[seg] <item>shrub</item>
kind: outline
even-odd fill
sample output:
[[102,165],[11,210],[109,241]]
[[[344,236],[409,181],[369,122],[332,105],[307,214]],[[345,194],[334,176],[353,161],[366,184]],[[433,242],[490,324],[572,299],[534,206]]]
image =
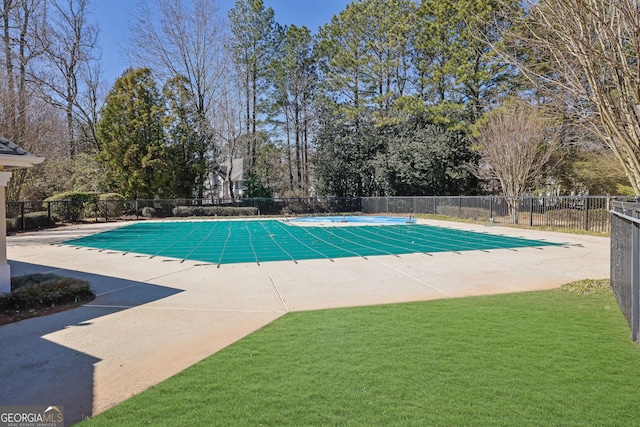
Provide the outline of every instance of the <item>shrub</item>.
[[88,282],[78,279],[59,276],[52,274],[31,274],[25,276],[17,277],[11,279],[12,292],[11,293],[0,296],[0,309],[7,310],[19,310],[44,308],[62,304],[87,301],[95,297]]
[[95,216],[95,206],[99,196],[95,193],[89,192],[79,192],[69,191],[60,193],[45,199],[45,202],[51,202],[51,212],[63,221],[72,222],[77,222],[86,217],[91,216]]
[[52,214],[50,219],[47,211],[39,211],[25,214],[24,219],[24,229],[23,226],[23,222],[22,217],[6,218],[6,226],[8,231],[39,229],[55,225],[56,219],[55,215]]
[[172,212],[174,216],[182,217],[197,216],[252,216],[258,214],[258,208],[252,207],[241,207],[219,206],[176,206]]
[[86,192],[66,191],[68,192],[59,193],[50,197],[44,200],[45,202],[66,201],[95,201],[98,197],[97,193],[93,192]]
[[100,194],[98,198],[99,202],[99,216],[104,217],[109,217],[111,218],[120,216],[130,209],[130,207],[125,198],[125,197],[117,193],[106,193],[104,194]]
[[[50,226],[55,224],[55,218],[53,214],[51,216],[51,224],[49,221],[49,216],[48,212],[44,211],[37,212],[33,212],[25,214],[24,219],[24,230],[38,229]],[[13,225],[17,230],[23,229],[23,222],[21,217],[13,219]]]
[[326,209],[323,203],[317,200],[313,199],[304,199],[293,199],[288,201],[287,205],[282,208],[281,213],[283,215],[308,214],[319,212],[324,212]]
[[278,202],[272,198],[256,198],[252,199],[241,199],[242,206],[247,207],[254,207],[258,209],[258,211],[264,215],[275,215],[280,214],[281,206],[281,202]]
[[142,216],[147,218],[151,218],[155,216],[156,214],[156,212],[154,208],[152,207],[146,206],[142,208],[141,213]]
[[99,195],[99,197],[98,197],[100,201],[113,201],[111,200],[125,201],[126,199],[121,195],[117,193],[104,193]]

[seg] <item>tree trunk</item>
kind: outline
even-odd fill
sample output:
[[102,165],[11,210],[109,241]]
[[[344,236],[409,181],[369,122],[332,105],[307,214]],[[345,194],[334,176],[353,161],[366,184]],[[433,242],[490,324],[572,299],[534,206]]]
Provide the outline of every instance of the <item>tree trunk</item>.
[[257,80],[258,78],[257,63],[255,60],[252,66],[253,66],[252,79],[252,98],[253,102],[252,104],[251,137],[250,169],[250,173],[255,173],[256,157],[257,135],[257,114],[256,110],[257,106]]
[[300,121],[300,108],[297,99],[294,102],[294,122],[295,144],[296,167],[297,181],[297,187],[302,189],[302,182],[301,159],[301,143],[300,139],[301,134]]
[[515,197],[506,197],[507,204],[509,217],[509,224],[518,224],[519,218],[519,198]]

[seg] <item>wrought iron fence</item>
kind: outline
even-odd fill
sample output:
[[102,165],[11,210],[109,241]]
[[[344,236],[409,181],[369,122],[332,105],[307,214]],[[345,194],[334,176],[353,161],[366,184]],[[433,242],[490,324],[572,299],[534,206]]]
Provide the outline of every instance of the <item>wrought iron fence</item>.
[[[608,232],[610,224],[609,212],[612,201],[621,198],[607,197],[525,197],[509,198],[498,196],[418,196],[414,197],[387,197],[343,198],[339,197],[307,198],[193,199],[149,200],[108,200],[37,202],[7,202],[7,230],[24,230],[44,227],[56,224],[83,221],[104,221],[130,219],[145,217],[175,217],[178,207],[211,207],[232,208],[253,207],[258,215],[281,215],[326,214],[352,212],[360,212],[372,214],[435,214],[453,217],[506,224],[517,224],[602,232]],[[239,210],[241,215],[247,212]]]
[[290,215],[313,214],[329,214],[361,211],[360,198],[326,197],[322,198],[258,198],[236,199],[213,199],[128,200],[97,200],[81,201],[77,200],[28,202],[7,202],[7,231],[37,229],[61,223],[72,223],[84,221],[102,221],[136,219],[143,217],[161,218],[175,216],[179,207],[217,207],[226,209],[220,214],[246,214],[247,210],[235,209],[230,208],[256,208],[252,211],[260,215]]
[[71,223],[91,220],[100,221],[106,221],[114,219],[121,219],[132,212],[134,202],[119,200],[92,200],[88,201],[74,200],[67,200],[63,201],[37,201],[6,202],[7,231],[36,229],[54,225],[58,223]]
[[416,196],[414,197],[372,197],[362,198],[362,212],[367,213],[422,214],[432,214],[467,219],[505,224],[516,224],[601,232],[609,232],[609,212],[611,202],[621,198],[604,196],[560,197],[517,197],[489,196]]
[[244,207],[251,207],[256,208],[259,215],[289,215],[312,214],[324,214],[350,212],[361,212],[360,198],[330,197],[322,197],[320,198],[252,198],[230,199],[221,199],[167,200],[139,200],[131,202],[134,207],[134,214],[141,217],[144,207],[152,207],[155,211],[154,215],[160,217],[174,216],[176,208],[180,206],[191,206]]
[[613,201],[611,215],[611,254],[610,261],[611,265],[610,276],[611,286],[621,309],[631,328],[632,340],[638,343],[638,332],[640,324],[640,204],[619,202]]

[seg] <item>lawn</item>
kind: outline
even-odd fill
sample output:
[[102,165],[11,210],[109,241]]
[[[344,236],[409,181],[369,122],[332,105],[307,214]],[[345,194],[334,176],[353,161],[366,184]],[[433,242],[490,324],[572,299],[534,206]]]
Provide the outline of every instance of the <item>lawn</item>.
[[588,295],[561,290],[433,301],[428,302],[296,313],[291,313],[181,373],[88,421],[82,425],[182,425],[361,426],[463,425],[504,426],[640,425],[640,349],[630,341],[630,331],[609,289]]

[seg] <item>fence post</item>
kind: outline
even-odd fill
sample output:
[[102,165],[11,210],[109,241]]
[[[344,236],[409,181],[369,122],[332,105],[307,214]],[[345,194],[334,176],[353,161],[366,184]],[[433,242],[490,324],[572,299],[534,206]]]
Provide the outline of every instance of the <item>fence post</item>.
[[461,214],[462,200],[461,196],[458,196],[458,217],[461,218],[462,216]]
[[533,197],[529,197],[529,226],[532,227],[533,225]]
[[21,216],[22,230],[25,231],[26,229],[25,210],[25,201],[21,202]]
[[589,201],[589,197],[587,196],[585,196],[585,202],[584,200],[585,206],[585,214],[584,229],[587,231],[589,231],[589,207],[588,209]]
[[[637,343],[638,335],[638,325],[640,320],[639,316],[640,300],[639,284],[640,264],[639,260],[640,230],[640,226],[637,222],[632,222],[632,260],[631,283],[631,318],[632,340]],[[635,208],[632,216],[636,218],[640,218],[639,212]]]
[[489,199],[489,221],[492,221],[493,219],[493,196],[490,196]]
[[389,211],[389,197],[386,197],[386,212],[388,215]]

